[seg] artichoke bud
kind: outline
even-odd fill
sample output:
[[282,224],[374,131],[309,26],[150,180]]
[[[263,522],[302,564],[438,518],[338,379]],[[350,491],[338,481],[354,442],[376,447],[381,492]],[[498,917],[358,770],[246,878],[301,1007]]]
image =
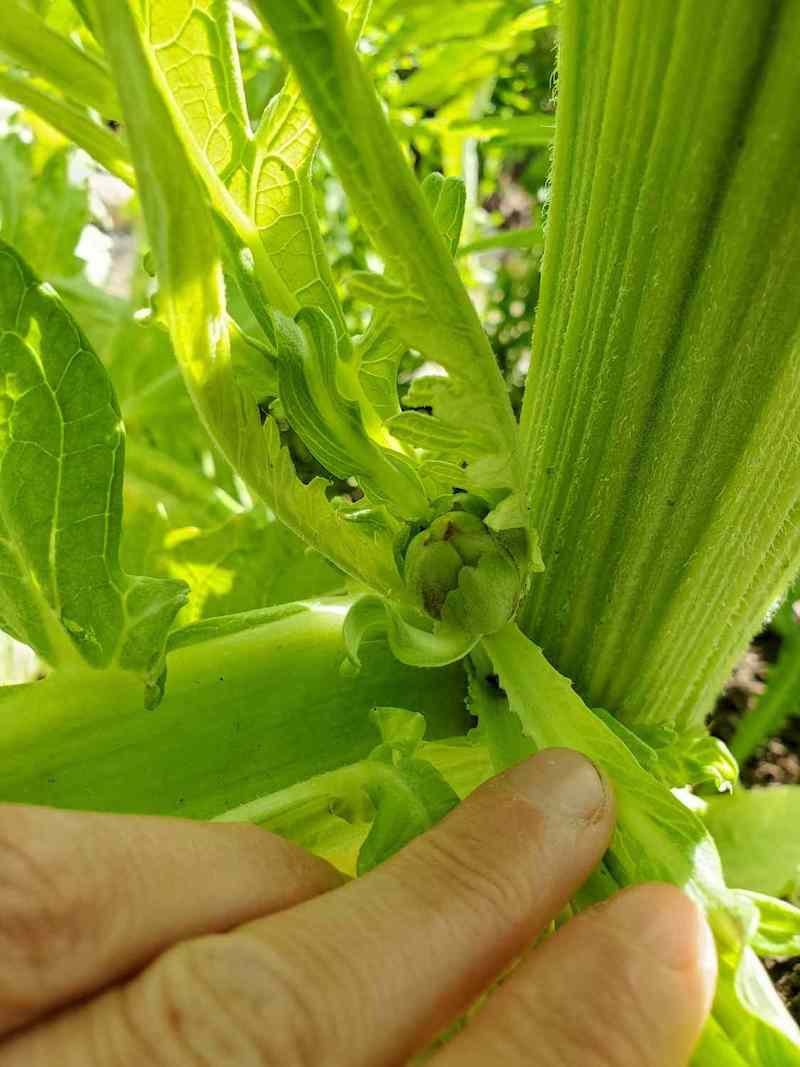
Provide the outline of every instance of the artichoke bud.
[[405,582],[419,608],[433,618],[475,635],[495,632],[513,617],[523,592],[527,573],[527,537],[523,529],[495,531],[486,526],[484,518],[490,509],[484,500],[467,494],[458,494],[433,503],[429,524],[421,530],[412,531],[407,544],[399,547]]

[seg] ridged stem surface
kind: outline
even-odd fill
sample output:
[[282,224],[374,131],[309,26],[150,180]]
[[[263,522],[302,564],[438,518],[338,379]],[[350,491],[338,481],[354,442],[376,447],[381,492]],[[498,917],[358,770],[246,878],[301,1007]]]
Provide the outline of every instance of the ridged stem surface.
[[524,617],[527,630],[591,705],[603,705],[631,722],[700,722],[735,659],[800,565],[800,171],[800,4],[795,0],[712,0],[699,6],[691,0],[582,0],[565,4],[552,196],[542,286],[522,426],[524,460],[547,570],[536,579]]

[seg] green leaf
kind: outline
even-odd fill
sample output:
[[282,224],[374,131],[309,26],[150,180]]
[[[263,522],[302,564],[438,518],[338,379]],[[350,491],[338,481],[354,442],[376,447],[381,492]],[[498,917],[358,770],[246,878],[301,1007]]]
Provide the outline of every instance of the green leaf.
[[428,504],[425,492],[410,460],[402,454],[376,445],[366,433],[359,406],[342,395],[337,379],[338,364],[336,338],[333,325],[322,310],[307,307],[299,312],[294,323],[284,317],[276,317],[280,398],[290,423],[312,453],[328,470],[342,478],[355,476],[366,493],[377,503],[382,503],[402,519],[417,519],[424,513]]
[[3,239],[15,247],[38,274],[50,281],[57,277],[74,275],[82,270],[84,263],[74,253],[85,225],[89,222],[88,190],[85,181],[71,182],[69,176],[70,149],[65,146],[49,154],[40,168],[35,168],[33,147],[12,134],[0,140],[0,177],[3,186],[2,229]]
[[[800,1063],[800,1050],[795,1026],[765,970],[752,949],[746,947],[742,952],[724,951],[719,952],[717,990],[711,1019],[707,1022],[700,1044],[691,1061],[693,1067],[717,1067],[730,1064],[743,1067],[757,1064],[761,1067],[797,1067]],[[705,1035],[710,1033],[711,1041],[707,1044]]]
[[459,248],[458,255],[463,256],[489,251],[518,248],[537,248],[543,244],[544,234],[541,225],[528,228],[519,228],[507,229],[475,239]]
[[[475,404],[470,392],[457,378],[430,375],[414,379],[404,399],[405,408],[431,408],[434,413],[431,431],[435,434],[440,429],[439,440],[440,449],[428,452],[424,457],[420,470],[428,469],[431,473],[440,472],[448,493],[454,487],[478,490],[506,489],[508,481],[508,468],[502,456],[492,452],[480,421],[474,419]],[[415,418],[410,424],[419,432],[424,426]],[[444,427],[450,428],[449,439],[444,439]],[[463,427],[469,427],[469,439],[464,438]],[[400,419],[400,434],[404,432],[405,420]],[[428,437],[428,445],[433,446],[435,439]]]
[[93,21],[91,16],[90,7],[91,0],[71,0],[72,6],[78,14],[86,27],[93,31]]
[[493,450],[506,466],[506,484],[511,484],[516,430],[506,390],[487,339],[450,256],[449,250],[435,223],[424,193],[408,168],[372,87],[348,38],[343,20],[331,0],[314,0],[309,5],[298,0],[271,6],[259,0],[257,6],[275,33],[290,62],[317,121],[341,181],[373,244],[384,260],[387,278],[395,280],[405,294],[403,313],[398,318],[404,341],[439,362],[468,389],[474,400],[473,420],[492,438]]
[[415,837],[426,831],[457,805],[460,798],[433,765],[424,760],[401,756],[395,759],[389,754],[386,764],[388,772],[367,786],[366,790],[375,807],[375,814],[370,831],[359,852],[357,869],[358,875],[363,875],[394,854]]
[[387,423],[388,430],[399,441],[438,455],[477,458],[485,454],[486,442],[474,430],[466,426],[452,425],[433,415],[427,415],[414,411],[403,411],[390,419]]
[[382,594],[403,598],[404,592],[394,559],[392,527],[385,522],[364,522],[332,506],[326,495],[327,481],[317,477],[307,484],[302,483],[296,474],[289,451],[282,445],[274,419],[267,419],[263,429],[266,450],[264,480],[270,488],[269,502],[276,516],[290,528],[300,533],[304,541],[349,574],[359,579]]
[[724,742],[702,730],[692,730],[682,734],[669,724],[630,729],[603,709],[593,709],[606,725],[618,735],[635,755],[639,763],[670,788],[710,785],[718,792],[730,792],[738,781],[739,767]]
[[158,268],[160,305],[169,328],[174,351],[193,401],[219,448],[242,478],[292,530],[344,570],[382,592],[400,588],[389,541],[337,515],[325,496],[325,483],[317,481],[307,488],[300,483],[271,418],[262,428],[257,407],[236,382],[231,355],[220,250],[207,196],[233,219],[231,226],[240,228],[255,268],[275,272],[263,259],[263,249],[234,204],[186,131],[186,124],[152,68],[155,62],[142,40],[130,10],[108,0],[96,0],[100,29],[118,82],[149,233]]
[[468,704],[471,714],[477,717],[478,725],[472,736],[485,745],[491,761],[492,773],[498,774],[536,752],[533,742],[523,734],[519,718],[510,712],[508,700],[500,685],[490,660],[479,645],[465,661],[468,680]]
[[119,105],[105,64],[94,55],[78,47],[70,38],[51,27],[40,16],[17,0],[5,0],[3,21],[0,27],[0,52],[15,64],[21,66],[61,91],[67,99],[95,109],[106,118],[117,118]]
[[[475,398],[459,379],[442,376],[435,379],[436,386],[427,390],[425,399],[420,401],[416,378],[405,401],[406,406],[431,406],[432,414],[399,411],[397,375],[402,354],[417,340],[406,333],[407,293],[389,269],[384,275],[357,273],[350,276],[350,294],[373,303],[375,310],[369,328],[357,345],[356,356],[360,362],[359,375],[365,392],[383,419],[390,434],[398,441],[426,453],[421,462],[450,462],[461,470],[456,480],[445,481],[441,491],[451,491],[454,485],[504,485],[508,480],[508,471],[504,461],[492,456],[495,448],[494,432],[481,422]],[[433,213],[434,219],[452,254],[456,254],[464,214],[465,190],[463,181],[431,173],[423,182],[421,188]]]
[[740,788],[731,796],[708,799],[706,823],[715,840],[721,856],[727,880],[730,885],[778,897],[800,898],[800,842],[795,828],[800,824],[800,786],[789,785],[746,790]]
[[402,751],[406,755],[413,755],[424,737],[426,728],[424,717],[417,713],[403,708],[383,706],[371,709],[370,716],[380,733],[383,744]]
[[188,469],[199,471],[203,453],[212,449],[211,438],[198,417],[185,383],[167,331],[154,321],[139,322],[128,314],[122,314],[104,356],[119,399],[128,435],[137,447],[145,447],[160,454],[163,459],[177,461]]
[[393,323],[393,319],[388,308],[376,308],[367,330],[359,340],[356,349],[359,366],[359,378],[362,390],[380,419],[387,420],[400,412],[397,385],[397,378],[400,362],[408,347],[398,335]]
[[657,776],[672,786],[709,786],[718,792],[731,792],[738,782],[739,768],[737,762],[723,741],[699,729],[682,734],[676,733],[666,745],[657,748],[658,763],[656,769]]
[[151,573],[183,580],[191,590],[190,600],[179,620],[184,624],[203,617],[227,615],[332,593],[342,588],[345,578],[322,557],[309,549],[282,525],[266,516],[262,507],[231,517],[219,526],[205,531],[192,527],[167,530],[158,547],[152,546],[148,555]]
[[124,441],[120,411],[106,372],[52,289],[40,283],[11,247],[0,243],[0,325],[3,370],[0,391],[0,625],[19,640],[31,645],[52,667],[73,667],[83,660],[92,667],[117,667],[142,673],[152,684],[160,673],[167,630],[186,596],[184,583],[128,576],[118,566]]
[[418,29],[412,31],[414,44],[429,44],[417,71],[402,84],[396,100],[401,106],[415,103],[436,108],[458,96],[462,96],[488,79],[496,76],[500,63],[513,64],[517,55],[529,49],[536,31],[554,23],[555,8],[553,4],[526,5],[486,3],[476,13],[477,17],[470,28],[470,12],[464,10],[460,3],[444,3],[436,13],[421,7]]
[[401,662],[411,665],[425,667],[439,667],[461,660],[477,642],[478,637],[442,623],[434,625],[432,620],[418,613],[376,596],[364,596],[355,602],[348,612],[343,634],[350,663],[358,669],[361,665],[360,650],[364,641],[377,634],[386,637],[393,655]]
[[247,115],[229,0],[143,0],[144,34],[178,109],[184,117],[191,135],[218,175],[226,182],[239,167],[251,136]]
[[[402,297],[402,285],[393,284],[392,271],[382,277],[351,275],[350,284],[351,295],[358,295],[359,281],[368,283],[361,291],[363,297],[374,304],[374,312],[369,327],[356,346],[356,357],[359,367],[359,377],[363,390],[381,419],[387,420],[400,413],[397,385],[397,378],[400,362],[408,346],[403,339],[394,311],[398,296]],[[465,208],[465,188],[462,180],[450,178],[444,179],[438,172],[426,176],[421,187],[433,214],[437,226],[454,256],[458,246]],[[377,284],[378,288],[369,288],[370,281]]]
[[771,896],[747,891],[743,891],[748,901],[756,906],[758,913],[758,928],[751,941],[754,951],[762,956],[782,958],[800,956],[800,909],[789,903]]
[[427,745],[422,742],[428,724],[422,714],[399,708],[375,707],[369,716],[380,732],[382,743],[360,762],[311,778],[272,796],[268,796],[221,816],[224,821],[255,821],[289,837],[330,858],[349,873],[365,874],[435,823],[458,803],[459,797],[431,760],[439,758],[452,770],[459,767],[472,783],[476,772],[469,745],[447,753],[448,745]]
[[714,1005],[714,1019],[721,1024],[731,1045],[744,1051],[750,1039],[748,1027],[763,1035],[764,1044],[800,1057],[800,1032],[775,993],[763,968],[752,965],[750,944],[758,928],[758,910],[753,901],[726,886],[716,845],[701,819],[644,768],[619,734],[585,706],[568,681],[548,663],[541,651],[512,623],[500,632],[484,638],[484,645],[497,671],[513,711],[519,716],[524,732],[539,748],[565,746],[583,753],[606,773],[615,790],[617,823],[605,864],[617,885],[626,885],[646,881],[667,881],[682,887],[707,913],[720,951],[721,976]]
[[[262,241],[300,305],[321,308],[334,325],[337,339],[345,351],[350,346],[346,325],[322,239],[315,209],[311,181],[311,170],[320,137],[294,74],[290,72],[278,94],[274,97],[262,118],[256,135],[252,161],[247,163],[250,174],[250,210],[259,230]],[[363,0],[349,3],[349,32],[355,39],[361,33],[368,4]]]
[[443,177],[440,173],[433,172],[424,179],[421,186],[437,226],[449,248],[451,256],[456,256],[463,225],[466,201],[466,191],[464,181],[455,177]]
[[[60,275],[48,279],[57,291],[67,309],[85,334],[90,337],[94,348],[104,365],[108,366],[110,348],[125,317],[129,315],[131,310],[127,301],[96,286],[89,281],[85,273],[67,277]],[[128,355],[135,360],[138,353],[131,354],[130,349]]]
[[525,145],[542,146],[552,143],[555,126],[554,115],[538,113],[530,115],[497,116],[491,115],[478,119],[456,120],[449,128],[479,140],[498,140],[502,145],[517,146]]
[[49,92],[44,92],[27,77],[0,69],[0,94],[36,114],[66,138],[85,150],[103,166],[130,186],[134,184],[134,173],[126,146],[122,139],[96,121],[82,108]]
[[779,633],[782,639],[777,662],[768,668],[765,692],[759,696],[754,707],[746,712],[738,724],[730,747],[741,764],[750,757],[758,745],[780,732],[789,718],[800,713],[800,622],[797,605],[800,600],[800,581],[795,581],[770,626]]
[[539,748],[558,746],[574,747],[596,762],[611,777],[617,795],[618,827],[611,851],[627,881],[667,880],[686,887],[703,903],[716,910],[725,899],[722,871],[710,838],[700,819],[646,772],[620,736],[603,719],[587,709],[569,683],[548,664],[540,651],[510,623],[503,631],[484,638],[484,644],[494,664],[514,712],[520,717],[524,731]]

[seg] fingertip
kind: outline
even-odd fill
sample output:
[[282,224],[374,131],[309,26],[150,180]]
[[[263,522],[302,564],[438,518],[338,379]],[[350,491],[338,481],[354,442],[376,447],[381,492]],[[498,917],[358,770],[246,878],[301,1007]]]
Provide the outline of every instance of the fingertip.
[[326,860],[299,846],[290,840],[279,836],[257,825],[248,823],[216,822],[205,824],[210,830],[251,860],[259,858],[266,867],[266,874],[279,869],[282,878],[302,888],[302,896],[298,900],[317,895],[339,887],[348,881],[347,877]]
[[596,765],[577,751],[565,748],[549,748],[540,751],[495,779],[488,786],[511,791],[531,805],[544,821],[550,835],[565,847],[570,837],[586,854],[584,878],[599,861],[609,844],[613,830],[616,813],[615,797],[611,783]]
[[663,883],[647,883],[622,890],[598,909],[602,922],[612,922],[627,931],[642,955],[652,964],[659,964],[669,971],[676,972],[686,980],[684,988],[692,1007],[703,1020],[710,1009],[716,985],[717,959],[714,938],[702,909],[684,892],[674,885]]
[[558,808],[559,812],[590,822],[608,811],[614,800],[609,782],[595,764],[575,750],[564,748],[544,749],[513,767],[499,779],[533,803]]
[[651,1067],[689,1063],[712,1004],[716,969],[713,941],[702,911],[683,893],[672,885],[648,884],[627,889],[577,916],[527,956],[513,974],[489,999],[475,1019],[436,1062],[443,1067],[471,1067],[501,1060],[508,1067],[529,1063],[534,1044],[542,1063],[573,1063],[580,1048],[582,1063]]

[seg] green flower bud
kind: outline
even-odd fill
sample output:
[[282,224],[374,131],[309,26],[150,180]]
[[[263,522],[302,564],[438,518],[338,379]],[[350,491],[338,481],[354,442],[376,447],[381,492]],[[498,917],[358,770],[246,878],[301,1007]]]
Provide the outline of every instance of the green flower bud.
[[427,527],[414,534],[402,553],[403,571],[407,587],[418,605],[429,616],[472,634],[492,633],[501,628],[515,613],[523,592],[527,571],[527,538],[523,529],[493,531],[482,520],[490,509],[483,500],[465,494],[444,498],[451,507],[442,513],[440,500],[431,507],[433,516]]

